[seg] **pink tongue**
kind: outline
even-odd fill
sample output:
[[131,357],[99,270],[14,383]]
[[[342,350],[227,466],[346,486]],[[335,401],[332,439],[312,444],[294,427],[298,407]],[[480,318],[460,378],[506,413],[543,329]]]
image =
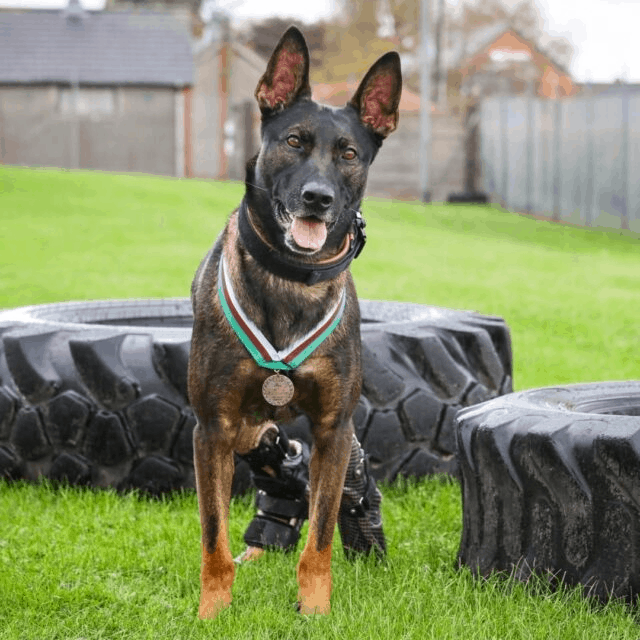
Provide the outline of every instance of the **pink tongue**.
[[297,245],[303,248],[314,249],[319,249],[323,246],[327,236],[327,228],[324,222],[313,220],[309,218],[304,218],[294,217],[291,227],[291,231],[293,238]]

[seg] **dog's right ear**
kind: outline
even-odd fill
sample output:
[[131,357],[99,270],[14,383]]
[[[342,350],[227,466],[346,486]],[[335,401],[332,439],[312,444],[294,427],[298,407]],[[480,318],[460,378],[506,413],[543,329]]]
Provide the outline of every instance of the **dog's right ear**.
[[303,34],[293,25],[285,33],[276,46],[269,61],[266,71],[259,81],[255,93],[262,115],[269,116],[285,109],[299,99],[310,98],[311,94],[309,79],[309,53]]

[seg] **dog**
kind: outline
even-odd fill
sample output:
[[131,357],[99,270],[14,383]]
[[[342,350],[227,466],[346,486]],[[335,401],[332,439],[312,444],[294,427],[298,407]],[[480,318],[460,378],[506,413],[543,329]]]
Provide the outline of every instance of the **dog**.
[[363,222],[359,212],[369,168],[384,138],[396,129],[402,82],[399,55],[393,51],[382,56],[368,71],[348,105],[339,109],[312,102],[309,80],[309,52],[300,30],[290,27],[278,43],[254,92],[261,112],[261,148],[247,166],[245,196],[195,274],[191,291],[194,319],[188,374],[189,398],[198,422],[194,430],[194,464],[202,534],[200,618],[213,618],[231,602],[234,565],[228,541],[228,517],[235,453],[244,454],[256,448],[269,427],[304,412],[312,423],[313,444],[309,464],[309,534],[297,566],[298,610],[303,614],[326,614],[330,609],[332,543],[354,431],[352,416],[361,392],[360,317],[355,287],[348,266],[364,245]]

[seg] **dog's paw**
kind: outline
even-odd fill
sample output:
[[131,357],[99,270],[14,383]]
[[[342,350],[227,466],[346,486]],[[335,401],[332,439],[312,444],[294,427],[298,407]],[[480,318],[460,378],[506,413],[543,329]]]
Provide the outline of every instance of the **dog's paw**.
[[298,594],[297,611],[303,615],[322,615],[330,613],[330,581],[324,580],[316,579],[312,581],[313,587],[306,589],[300,588]]
[[258,547],[248,546],[243,553],[238,556],[234,559],[234,563],[239,565],[249,561],[255,561],[264,555],[265,549]]
[[223,591],[205,593],[201,594],[198,616],[201,620],[210,619],[214,619],[220,612],[231,604],[232,597],[230,592]]
[[295,603],[295,608],[297,612],[303,615],[325,615],[330,613],[330,602],[323,603],[322,605],[317,603],[313,605],[308,604],[304,604],[299,601]]

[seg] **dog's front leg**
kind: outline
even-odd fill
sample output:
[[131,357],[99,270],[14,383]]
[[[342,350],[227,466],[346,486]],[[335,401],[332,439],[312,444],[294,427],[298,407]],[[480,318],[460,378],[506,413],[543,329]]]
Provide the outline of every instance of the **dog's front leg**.
[[199,618],[214,618],[220,610],[231,604],[231,589],[234,577],[234,565],[228,539],[228,515],[234,465],[232,448],[225,440],[205,431],[199,424],[194,431],[194,462],[202,535],[201,593],[199,611]]
[[345,475],[349,459],[353,427],[351,420],[346,424],[331,425],[314,433],[314,442],[309,464],[310,488],[309,513],[309,531],[307,541],[298,563],[297,572],[299,589],[298,594],[299,611],[303,614],[327,614],[330,610],[331,576],[331,556],[332,542],[340,504]]

